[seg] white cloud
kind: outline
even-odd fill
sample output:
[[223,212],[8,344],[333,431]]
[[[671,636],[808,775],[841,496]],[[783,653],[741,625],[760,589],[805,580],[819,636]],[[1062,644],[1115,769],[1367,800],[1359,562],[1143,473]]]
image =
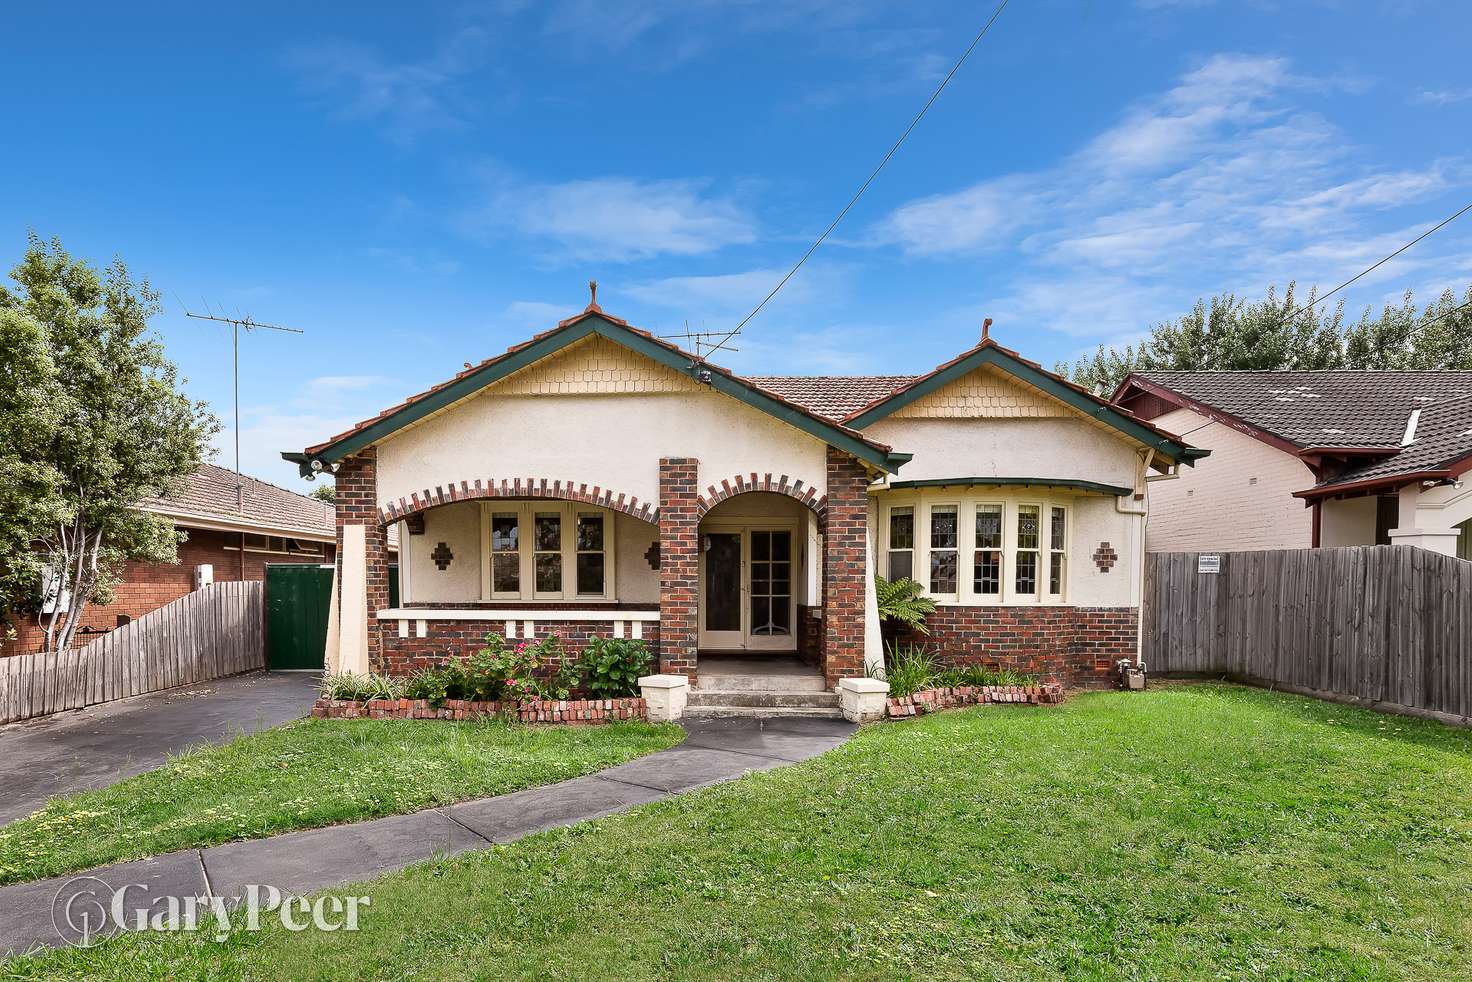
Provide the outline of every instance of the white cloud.
[[287,67],[296,73],[311,94],[333,105],[335,113],[345,119],[370,121],[383,125],[390,138],[406,143],[429,131],[459,128],[467,124],[473,102],[456,94],[455,83],[483,66],[489,50],[489,32],[478,26],[466,26],[455,33],[433,53],[420,61],[393,62],[371,47],[352,41],[336,39],[292,47],[284,54]]
[[1421,90],[1415,96],[1413,101],[1440,106],[1472,100],[1472,87],[1463,89]]
[[466,222],[472,230],[485,234],[509,224],[522,233],[545,243],[554,258],[565,260],[630,262],[662,255],[691,256],[713,252],[728,245],[750,243],[756,238],[756,220],[749,211],[730,197],[709,193],[709,182],[697,180],[649,180],[621,177],[603,177],[542,184],[521,182],[494,175],[489,203]]
[[[1422,168],[1390,169],[1364,165],[1343,132],[1323,117],[1295,106],[1289,95],[1322,90],[1322,82],[1294,75],[1284,59],[1219,55],[1183,75],[1170,89],[1128,111],[1120,122],[1083,142],[1079,150],[1046,170],[999,175],[957,191],[921,198],[898,207],[870,230],[868,241],[893,244],[912,255],[973,261],[979,253],[1005,251],[1019,259],[1007,292],[993,307],[1001,330],[1009,323],[1081,336],[1122,336],[1181,313],[1199,296],[1230,290],[1258,298],[1269,284],[1331,287],[1400,246],[1432,223],[1386,229],[1384,214],[1440,197],[1468,182],[1465,162],[1435,161]],[[1456,233],[1423,244],[1355,285],[1385,282],[1430,263],[1442,267],[1462,250]]]

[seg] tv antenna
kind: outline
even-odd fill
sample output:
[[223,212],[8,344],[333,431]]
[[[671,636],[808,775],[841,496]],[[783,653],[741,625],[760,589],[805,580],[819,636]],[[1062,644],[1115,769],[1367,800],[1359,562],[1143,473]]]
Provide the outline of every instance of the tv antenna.
[[237,511],[243,513],[243,481],[240,468],[239,358],[239,336],[242,328],[249,332],[264,329],[293,334],[306,333],[300,329],[255,321],[250,316],[238,314],[234,317],[215,315],[206,301],[204,306],[209,313],[203,314],[192,312],[180,300],[180,304],[188,318],[204,320],[232,325],[232,369],[234,412],[234,439]]
[[736,351],[741,350],[722,343],[713,343],[710,338],[722,338],[729,341],[728,333],[720,331],[691,331],[688,319],[685,320],[685,332],[659,336],[666,340],[683,340],[687,349],[692,348],[697,360],[702,361],[717,350]]

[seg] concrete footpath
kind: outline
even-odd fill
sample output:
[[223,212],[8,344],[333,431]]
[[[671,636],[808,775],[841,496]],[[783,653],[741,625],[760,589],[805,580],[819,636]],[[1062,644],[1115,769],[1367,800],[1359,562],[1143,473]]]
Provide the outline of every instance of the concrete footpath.
[[0,826],[32,813],[53,796],[104,786],[163,765],[169,756],[202,744],[222,742],[234,736],[271,727],[307,715],[316,696],[317,673],[255,672],[0,726]]
[[600,817],[679,793],[810,758],[841,744],[857,729],[852,724],[830,719],[790,717],[773,719],[719,718],[686,721],[687,739],[679,745],[594,774],[549,786],[398,816],[180,852],[44,880],[0,887],[0,951],[8,954],[64,943],[53,918],[62,922],[72,880],[92,876],[93,895],[107,894],[127,884],[145,884],[148,891],[130,890],[125,894],[128,923],[138,910],[158,911],[165,897],[240,897],[248,884],[275,887],[284,894],[306,894],[390,872],[432,858],[509,842],[532,833]]

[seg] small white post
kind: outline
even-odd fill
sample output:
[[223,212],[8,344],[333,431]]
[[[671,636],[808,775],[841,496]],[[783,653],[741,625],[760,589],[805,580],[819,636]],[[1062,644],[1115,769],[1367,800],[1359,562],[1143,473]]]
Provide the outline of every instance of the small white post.
[[872,678],[842,678],[837,687],[842,715],[846,720],[857,723],[872,722],[884,718],[888,686],[886,682]]
[[650,722],[670,722],[680,719],[683,715],[687,701],[689,686],[688,676],[661,674],[638,678],[641,696],[645,699]]

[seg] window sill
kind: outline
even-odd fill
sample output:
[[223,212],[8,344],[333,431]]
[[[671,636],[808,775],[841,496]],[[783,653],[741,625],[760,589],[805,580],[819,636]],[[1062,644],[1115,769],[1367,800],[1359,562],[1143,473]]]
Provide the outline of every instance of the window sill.
[[430,621],[435,620],[480,621],[536,620],[571,621],[626,621],[659,622],[659,611],[609,608],[597,609],[563,609],[552,607],[509,606],[495,609],[479,608],[389,608],[378,610],[375,615],[378,620]]

